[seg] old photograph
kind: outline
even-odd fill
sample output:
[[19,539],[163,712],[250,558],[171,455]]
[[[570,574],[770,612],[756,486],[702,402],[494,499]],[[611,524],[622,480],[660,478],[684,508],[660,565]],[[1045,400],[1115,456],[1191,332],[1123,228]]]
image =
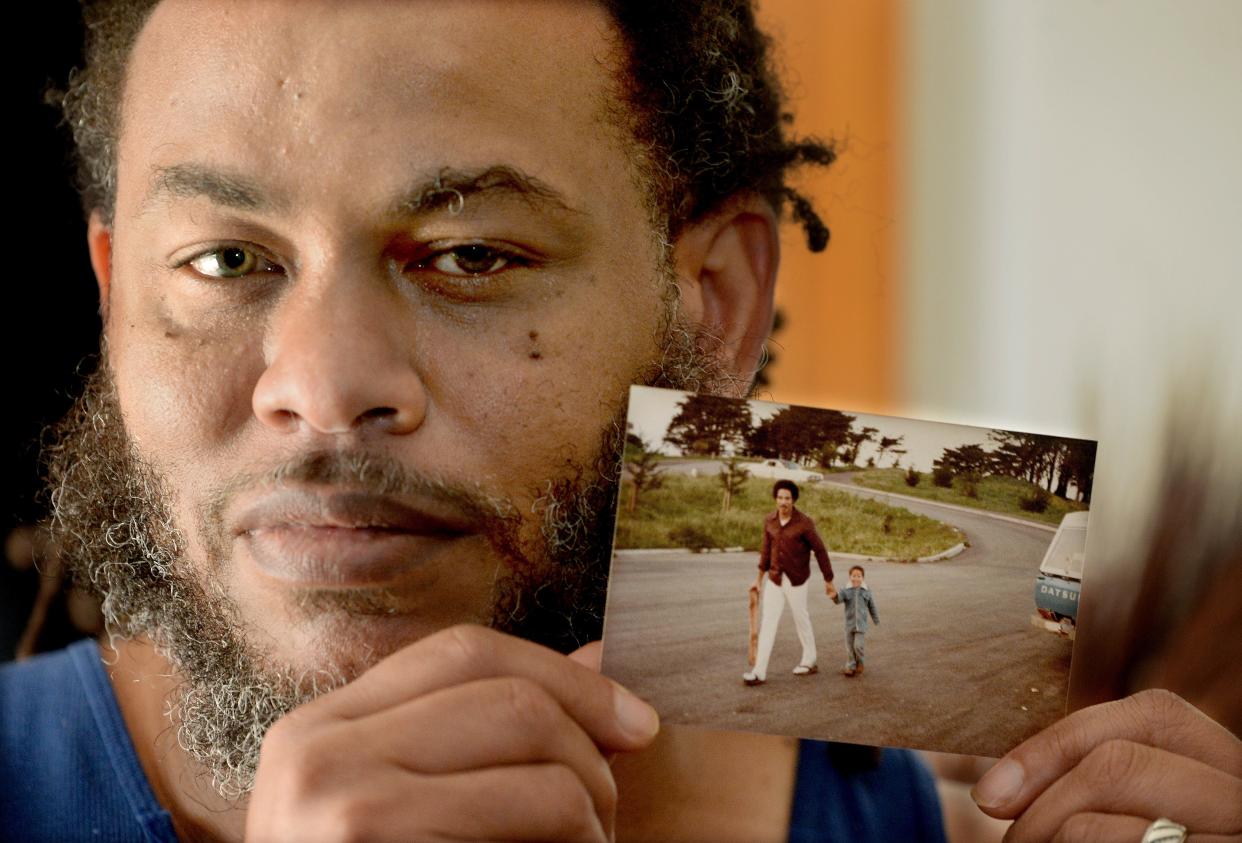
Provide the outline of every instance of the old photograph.
[[996,757],[1064,715],[1084,560],[1096,447],[1092,441],[638,387],[631,391],[625,458],[605,628],[604,671],[650,700],[667,722]]

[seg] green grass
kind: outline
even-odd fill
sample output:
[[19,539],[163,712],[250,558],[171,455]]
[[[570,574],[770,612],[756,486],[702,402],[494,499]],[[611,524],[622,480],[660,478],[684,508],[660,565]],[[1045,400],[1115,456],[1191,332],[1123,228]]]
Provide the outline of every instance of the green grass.
[[855,483],[869,488],[986,510],[1055,526],[1059,524],[1066,513],[1088,509],[1087,505],[1051,495],[1048,507],[1043,513],[1026,512],[1020,508],[1018,503],[1019,497],[1028,496],[1037,489],[1036,485],[1016,478],[999,476],[986,477],[977,484],[978,498],[971,498],[964,493],[962,478],[955,478],[952,489],[933,485],[930,473],[924,473],[918,486],[912,487],[905,484],[905,471],[901,469],[874,469],[860,472],[855,478]]
[[[751,478],[734,498],[729,513],[721,512],[723,492],[717,478],[669,475],[660,489],[643,492],[633,516],[625,512],[631,488],[627,478],[621,488],[622,507],[617,528],[616,548],[669,548],[683,546],[668,535],[679,527],[693,526],[711,538],[711,546],[759,550],[763,519],[776,509],[771,496],[771,480]],[[940,553],[963,540],[958,530],[934,520],[855,495],[805,484],[797,507],[816,521],[816,526],[829,551],[855,553],[899,559],[908,559]]]

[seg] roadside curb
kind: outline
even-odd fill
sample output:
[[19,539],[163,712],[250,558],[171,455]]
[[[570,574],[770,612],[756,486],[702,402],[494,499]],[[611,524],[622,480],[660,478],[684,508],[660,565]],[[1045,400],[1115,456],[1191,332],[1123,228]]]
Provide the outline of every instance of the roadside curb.
[[987,510],[942,502],[873,488],[859,484],[850,484],[826,480],[820,485],[836,487],[845,491],[867,493],[871,495],[893,498],[939,507],[967,514],[972,514],[1000,521],[1037,528],[1054,534],[1058,528],[1030,520],[991,512]]
[[926,557],[922,557],[915,560],[917,562],[936,562],[955,557],[966,550],[966,544],[962,542],[941,553]]
[[957,556],[966,549],[965,543],[959,543],[940,553],[908,560],[893,557],[856,554],[829,551],[830,558],[858,562],[864,561],[879,562],[899,562],[928,563],[940,561]]
[[613,556],[635,556],[652,555],[673,552],[686,552],[698,555],[710,553],[724,553],[745,552],[744,548],[740,546],[723,548],[702,548],[697,550],[683,547],[659,548],[632,548],[613,550]]
[[[965,543],[958,543],[947,550],[937,554],[908,560],[891,557],[848,553],[829,550],[829,557],[833,560],[840,560],[854,562],[870,562],[927,563],[940,561],[957,556],[966,549]],[[698,550],[686,548],[642,548],[614,550],[613,557],[622,557],[643,556],[672,553],[685,553],[697,555],[703,555],[711,553],[728,553],[745,552],[740,546],[729,548],[705,548]]]

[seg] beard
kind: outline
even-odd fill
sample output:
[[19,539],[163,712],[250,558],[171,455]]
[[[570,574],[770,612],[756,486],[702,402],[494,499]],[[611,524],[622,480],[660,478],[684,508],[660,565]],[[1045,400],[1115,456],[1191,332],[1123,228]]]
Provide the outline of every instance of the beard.
[[[108,634],[125,638],[146,636],[173,666],[180,681],[168,706],[181,746],[210,777],[212,787],[226,799],[239,799],[252,789],[262,739],[273,722],[313,698],[345,684],[387,653],[343,654],[309,667],[282,663],[247,637],[244,619],[217,574],[228,550],[211,529],[230,489],[292,481],[341,485],[383,496],[412,491],[441,496],[482,523],[487,540],[505,563],[493,590],[489,626],[567,652],[600,637],[624,441],[626,395],[618,396],[614,418],[603,427],[595,459],[539,486],[531,516],[523,518],[513,504],[469,485],[454,485],[410,471],[398,459],[362,452],[319,451],[302,455],[261,474],[235,478],[203,507],[208,564],[196,565],[185,556],[187,544],[172,515],[175,492],[165,477],[138,452],[124,425],[104,343],[101,361],[68,416],[46,437],[45,460],[50,502],[49,532],[78,583],[99,596]],[[710,335],[677,322],[675,297],[670,296],[668,314],[659,330],[660,355],[633,376],[633,383],[698,391],[738,388],[715,364]],[[308,614],[333,612],[346,618],[398,611],[385,590],[311,590],[299,596],[299,609]]]

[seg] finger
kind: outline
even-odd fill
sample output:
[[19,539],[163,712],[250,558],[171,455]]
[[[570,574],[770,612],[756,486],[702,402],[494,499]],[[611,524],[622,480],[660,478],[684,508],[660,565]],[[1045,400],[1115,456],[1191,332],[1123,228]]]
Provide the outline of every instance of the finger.
[[345,721],[340,739],[349,752],[381,758],[408,771],[427,774],[455,773],[487,767],[540,763],[560,764],[573,771],[591,796],[597,812],[602,815],[612,810],[616,800],[616,786],[609,766],[589,736],[540,685],[519,677],[485,679],[444,689],[363,718]]
[[392,707],[437,690],[482,679],[504,676],[522,677],[541,685],[601,747],[618,750],[636,750],[648,744],[658,731],[659,721],[655,710],[620,685],[546,647],[478,626],[456,626],[429,636],[385,658],[353,682],[304,706],[307,717],[323,714],[349,720]]
[[390,841],[430,840],[561,841],[568,843],[604,843],[612,838],[614,812],[599,817],[588,793],[570,770],[554,763],[494,768],[455,774],[426,776],[412,773],[380,780],[356,780],[353,789],[308,803],[306,810],[274,826],[263,817],[248,817],[247,840],[291,840],[296,839]]
[[[603,645],[601,641],[587,643],[588,644],[569,654],[568,658],[596,672],[600,672],[602,667]],[[604,756],[609,766],[618,754],[614,752],[609,752]]]
[[1242,832],[1242,780],[1190,758],[1131,741],[1109,741],[1093,749],[1077,766],[1050,786],[1021,815],[1006,834],[1006,843],[1049,840],[1075,813],[1103,813],[1145,817],[1167,816],[1195,831],[1221,834]]
[[[423,791],[425,809],[432,812],[419,819],[417,830],[437,832],[450,840],[561,841],[600,843],[611,840],[615,823],[615,804],[606,817],[597,814],[590,796],[575,775],[563,765],[541,764],[495,768],[428,778],[426,782],[435,784]],[[415,835],[403,839],[423,839]]]
[[[1145,818],[1095,813],[1073,815],[1067,820],[1052,839],[1052,843],[1134,843],[1141,840],[1153,821]],[[1186,843],[1240,843],[1237,836],[1190,833],[1186,839]]]
[[568,655],[569,659],[598,673],[601,668],[603,649],[602,641],[596,641],[587,644]]
[[1001,818],[1013,818],[1027,808],[1050,784],[1063,776],[1097,746],[1109,740],[1129,740],[1168,750],[1189,757],[1238,777],[1242,777],[1242,741],[1180,698],[1168,691],[1145,691],[1127,698],[1086,708],[1072,714],[1030,738],[1009,753],[977,783],[972,794],[980,808],[989,815]]
[[938,778],[973,786],[989,769],[997,763],[995,758],[924,751],[922,755]]

